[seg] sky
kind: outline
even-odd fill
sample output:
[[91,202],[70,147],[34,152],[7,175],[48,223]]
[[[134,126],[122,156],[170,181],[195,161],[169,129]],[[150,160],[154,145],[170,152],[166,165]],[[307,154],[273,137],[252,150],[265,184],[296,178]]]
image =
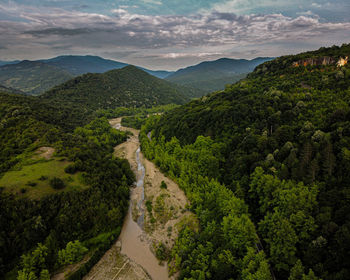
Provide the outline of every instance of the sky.
[[97,55],[106,58],[154,69],[175,70],[207,60],[214,60],[222,57],[251,59],[257,57],[273,57],[317,49],[323,46],[339,45],[350,42],[350,0],[344,0],[215,0],[86,0],[82,1],[62,0],[0,0],[0,60],[35,59],[49,58],[65,54],[82,55]]

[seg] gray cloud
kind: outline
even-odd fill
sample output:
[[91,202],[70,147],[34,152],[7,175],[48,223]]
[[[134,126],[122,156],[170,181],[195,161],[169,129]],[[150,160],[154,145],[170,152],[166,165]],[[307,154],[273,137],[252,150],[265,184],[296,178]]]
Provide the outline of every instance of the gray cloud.
[[[304,13],[294,18],[285,16],[281,14],[253,15],[238,16],[232,13],[214,11],[186,16],[172,15],[156,16],[133,14],[122,8],[113,10],[113,15],[109,16],[98,14],[62,10],[57,8],[43,11],[33,9],[29,11],[18,6],[16,12],[24,21],[0,21],[0,31],[3,40],[15,48],[9,53],[27,53],[31,55],[36,51],[40,54],[55,55],[57,50],[74,53],[94,53],[107,56],[111,58],[127,57],[143,63],[161,63],[177,60],[182,62],[191,59],[198,61],[202,59],[239,54],[244,54],[248,56],[265,54],[256,52],[257,46],[269,43],[278,46],[286,42],[301,43],[308,41],[320,46],[333,42],[334,38],[348,38],[350,27],[350,22],[333,23],[321,21],[317,16]],[[6,50],[2,49],[0,56],[6,55]],[[277,50],[274,56],[281,54],[281,50]]]
[[91,32],[91,30],[83,28],[72,29],[62,28],[46,28],[48,29],[36,30],[31,30],[23,32],[23,34],[29,34],[40,37],[45,36],[51,35],[68,36],[72,36],[84,34]]

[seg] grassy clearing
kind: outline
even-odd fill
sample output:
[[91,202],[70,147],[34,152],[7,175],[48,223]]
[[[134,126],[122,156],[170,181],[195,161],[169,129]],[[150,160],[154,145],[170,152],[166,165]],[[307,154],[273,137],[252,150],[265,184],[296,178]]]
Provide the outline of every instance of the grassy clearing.
[[[6,191],[16,194],[22,195],[34,199],[38,199],[46,195],[62,191],[81,190],[89,187],[83,182],[82,173],[77,173],[73,175],[65,173],[64,168],[70,163],[64,159],[55,158],[50,160],[44,160],[42,159],[34,163],[28,165],[24,165],[18,170],[10,171],[6,172],[0,180],[0,186],[5,188]],[[62,179],[67,187],[61,190],[56,190],[51,187],[49,183],[50,179],[55,177]]]

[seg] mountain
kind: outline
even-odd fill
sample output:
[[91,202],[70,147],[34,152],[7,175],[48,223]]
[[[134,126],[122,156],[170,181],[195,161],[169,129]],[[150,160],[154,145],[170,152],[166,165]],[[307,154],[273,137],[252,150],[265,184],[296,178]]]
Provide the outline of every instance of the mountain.
[[143,106],[150,107],[154,105],[162,105],[172,103],[183,104],[190,99],[186,96],[188,92],[181,92],[179,88],[166,81],[155,77],[145,72],[134,66],[127,66],[121,69],[113,70],[101,74],[97,73],[91,73],[80,76],[54,88],[41,96],[43,99],[64,102],[71,102],[92,110],[113,108],[122,106],[129,107],[138,107]]
[[191,208],[198,216],[201,229],[200,234],[187,227],[181,231],[170,261],[177,261],[176,267],[181,269],[181,278],[198,278],[202,270],[213,279],[273,279],[271,272],[278,279],[350,279],[350,233],[350,72],[350,43],[301,54],[281,57],[261,64],[246,78],[220,91],[190,102],[148,122],[141,133],[142,149],[144,154],[180,183],[191,203]]
[[166,80],[179,84],[201,89],[210,92],[224,89],[226,84],[231,84],[245,77],[247,73],[253,71],[256,66],[264,62],[273,59],[271,58],[256,58],[252,60],[222,58],[215,61],[209,61],[203,62],[197,65],[181,69],[166,77]]
[[56,85],[64,82],[72,78],[74,76],[62,69],[55,66],[46,64],[41,62],[33,61],[28,61],[26,60],[19,63],[6,65],[0,67],[0,83],[6,87],[10,87],[15,89],[20,90],[28,94],[38,94],[42,92],[51,88]]
[[[88,73],[103,73],[111,70],[118,69],[122,68],[129,65],[129,64],[124,63],[95,56],[88,55],[84,56],[72,55],[67,55],[65,56],[59,56],[51,59],[39,60],[41,62],[61,68],[76,76]],[[159,78],[164,78],[174,72],[164,71],[155,71],[140,67],[137,67],[148,73]]]
[[0,92],[7,93],[23,94],[25,93],[23,92],[22,91],[11,88],[10,88],[0,85]]
[[10,61],[1,61],[0,59],[0,66],[14,64],[16,64],[20,62],[20,60]]
[[88,73],[102,73],[114,69],[119,69],[124,67],[128,65],[128,64],[106,59],[96,56],[83,56],[68,55],[64,56],[59,56],[54,58],[42,60],[38,61],[51,65],[52,65],[65,70],[75,76],[77,76]]
[[[22,61],[0,61],[0,83],[7,87],[11,87],[29,94],[39,94],[72,78],[87,73],[101,73],[115,69],[120,69],[130,64],[128,64],[106,59],[96,56],[85,56],[67,55],[53,58],[34,61],[30,61],[26,60]],[[164,71],[155,71],[140,67],[138,68],[156,77],[163,78],[174,72]]]

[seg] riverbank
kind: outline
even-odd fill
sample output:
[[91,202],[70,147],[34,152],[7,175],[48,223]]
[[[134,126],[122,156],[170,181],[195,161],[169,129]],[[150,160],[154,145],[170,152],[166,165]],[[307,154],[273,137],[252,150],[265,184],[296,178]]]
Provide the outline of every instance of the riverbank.
[[[160,262],[155,255],[160,245],[168,253],[177,238],[179,225],[193,216],[186,209],[189,203],[182,190],[180,190],[176,183],[169,179],[158,170],[153,163],[144,158],[140,150],[140,144],[138,139],[139,131],[135,129],[121,126],[121,118],[110,120],[111,126],[122,131],[128,131],[132,133],[127,142],[125,142],[115,147],[115,155],[128,160],[136,176],[137,182],[136,186],[131,189],[130,205],[128,213],[125,219],[122,231],[118,241],[114,245],[84,279],[153,279],[158,280],[175,279],[168,276],[167,262]],[[167,187],[161,187],[163,181]]]

